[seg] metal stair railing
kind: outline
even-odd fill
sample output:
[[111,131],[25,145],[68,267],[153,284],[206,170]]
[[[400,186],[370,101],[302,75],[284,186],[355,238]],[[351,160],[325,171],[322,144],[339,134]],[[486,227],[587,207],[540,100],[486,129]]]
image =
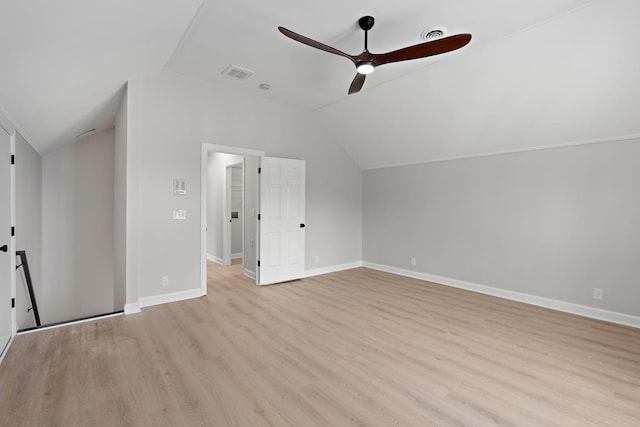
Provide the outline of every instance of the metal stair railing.
[[32,310],[37,328],[41,326],[41,322],[34,292],[33,287],[29,266],[27,258],[26,251],[22,250],[16,252],[16,256],[20,257],[20,264],[16,266],[16,270],[22,266],[28,290],[31,306],[28,311]]

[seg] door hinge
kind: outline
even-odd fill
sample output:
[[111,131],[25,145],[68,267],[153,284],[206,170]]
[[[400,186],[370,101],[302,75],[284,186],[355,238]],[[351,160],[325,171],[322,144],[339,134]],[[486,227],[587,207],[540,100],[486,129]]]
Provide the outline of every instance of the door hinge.
[[261,167],[259,167],[258,170],[258,174],[261,174]]
[[12,298],[11,301],[11,308],[15,308],[15,298]]
[[15,155],[12,154],[11,157],[10,161],[12,162],[9,164],[14,165],[15,163]]
[[258,214],[258,220],[261,220],[261,214]]
[[260,267],[261,263],[260,264],[260,260],[257,261],[257,266]]
[[11,235],[12,237],[15,236],[15,226],[12,226],[11,229]]

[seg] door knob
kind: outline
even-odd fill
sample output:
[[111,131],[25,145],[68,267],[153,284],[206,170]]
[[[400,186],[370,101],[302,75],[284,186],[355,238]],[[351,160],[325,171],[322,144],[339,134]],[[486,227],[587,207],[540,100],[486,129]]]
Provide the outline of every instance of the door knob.
[[8,246],[6,244],[2,246],[0,246],[0,251],[5,252],[9,251],[8,250]]

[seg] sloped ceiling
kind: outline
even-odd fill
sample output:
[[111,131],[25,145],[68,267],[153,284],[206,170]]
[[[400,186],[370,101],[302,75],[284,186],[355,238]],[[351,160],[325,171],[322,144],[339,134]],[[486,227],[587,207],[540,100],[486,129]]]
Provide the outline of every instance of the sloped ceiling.
[[93,128],[99,131],[113,127],[115,113],[126,81],[134,77],[158,72],[163,67],[181,39],[198,9],[201,0],[6,0],[2,0],[0,14],[0,101],[34,148],[43,153],[74,140],[75,136]]
[[[256,1],[170,0],[90,0],[28,1],[11,0],[3,2],[0,46],[4,55],[0,72],[0,100],[36,148],[43,152],[70,141],[84,130],[110,128],[123,84],[132,77],[164,71],[181,74],[214,85],[222,85],[309,109],[363,169],[640,135],[640,26],[635,22],[640,13],[640,2],[633,0],[545,0],[522,2],[503,0],[396,0],[302,2],[291,0]],[[458,51],[436,57],[382,66],[368,77],[362,92],[348,96],[347,89],[356,72],[348,60],[293,42],[276,31],[280,25],[355,55],[363,49],[363,34],[356,24],[359,17],[370,14],[377,20],[369,36],[370,51],[384,52],[421,42],[422,31],[444,26],[448,35],[465,32],[473,33],[473,42]],[[231,63],[256,72],[243,82],[220,74]],[[268,92],[257,88],[263,82],[272,86]]]

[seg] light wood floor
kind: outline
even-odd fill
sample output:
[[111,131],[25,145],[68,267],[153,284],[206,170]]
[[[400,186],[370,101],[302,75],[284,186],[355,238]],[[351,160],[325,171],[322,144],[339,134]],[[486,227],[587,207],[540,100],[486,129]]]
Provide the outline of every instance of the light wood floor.
[[361,268],[280,285],[258,287],[241,275],[240,266],[222,267],[210,264],[209,296],[145,309],[142,313],[17,336],[0,368],[0,426],[371,426],[479,426],[502,425],[527,426],[640,426],[640,330],[600,322]]

